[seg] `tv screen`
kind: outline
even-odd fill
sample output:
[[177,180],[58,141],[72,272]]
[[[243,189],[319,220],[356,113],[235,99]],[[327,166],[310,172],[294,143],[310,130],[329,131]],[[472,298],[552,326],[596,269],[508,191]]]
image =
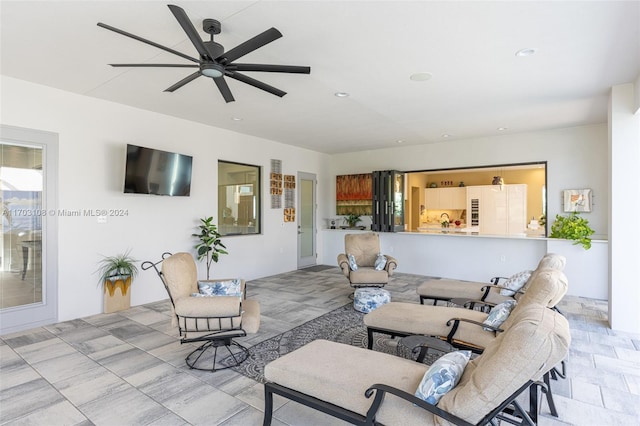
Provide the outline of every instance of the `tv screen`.
[[190,191],[192,168],[192,157],[190,156],[127,144],[124,191],[126,193],[133,193],[176,196],[190,196]]

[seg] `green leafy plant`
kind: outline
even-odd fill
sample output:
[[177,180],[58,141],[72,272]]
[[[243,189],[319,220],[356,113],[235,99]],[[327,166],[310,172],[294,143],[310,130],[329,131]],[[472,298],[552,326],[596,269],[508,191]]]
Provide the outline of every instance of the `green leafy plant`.
[[197,251],[198,260],[206,259],[207,273],[207,279],[209,279],[210,269],[213,262],[217,263],[221,254],[228,254],[226,247],[221,241],[221,234],[217,231],[217,227],[213,222],[213,217],[208,217],[206,218],[201,218],[198,228],[201,232],[192,234],[192,236],[199,238],[199,242],[195,247]]
[[124,280],[130,276],[132,280],[138,275],[138,269],[134,262],[138,262],[130,256],[130,250],[128,250],[124,253],[113,256],[105,256],[98,263],[99,266],[96,272],[99,276],[98,285],[104,285],[105,282],[109,281],[113,282],[120,279]]
[[556,215],[554,223],[552,224],[550,238],[560,238],[574,240],[574,245],[581,244],[585,250],[591,249],[591,241],[590,236],[595,232],[589,225],[587,220],[579,216],[579,213],[574,212],[567,216]]
[[344,217],[344,220],[348,225],[351,228],[355,227],[357,224],[361,219],[360,215],[353,214],[349,214]]

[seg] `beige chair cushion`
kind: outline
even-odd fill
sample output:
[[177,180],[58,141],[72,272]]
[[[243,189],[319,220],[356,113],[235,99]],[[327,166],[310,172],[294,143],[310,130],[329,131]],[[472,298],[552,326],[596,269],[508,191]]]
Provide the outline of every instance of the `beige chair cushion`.
[[[429,366],[395,356],[324,340],[316,340],[266,365],[264,373],[267,380],[298,391],[366,416],[373,399],[364,397],[364,392],[375,383],[387,384],[413,394]],[[429,413],[389,394],[376,418],[377,421],[387,425],[434,425],[433,416]]]
[[[431,296],[442,300],[454,298],[463,298],[473,300],[479,300],[482,296],[484,292],[482,288],[491,284],[480,282],[449,279],[431,279],[426,281],[418,287],[416,291],[419,296]],[[521,289],[522,292],[526,292],[540,270],[550,269],[562,271],[566,263],[566,257],[548,252],[541,260],[529,279]],[[513,298],[509,296],[504,296],[500,294],[500,288],[494,287],[490,291],[485,300],[490,303],[497,304]],[[513,297],[517,300],[523,295],[518,293]]]
[[[487,318],[488,314],[479,311],[460,308],[441,306],[427,306],[418,304],[401,302],[390,302],[365,315],[364,324],[368,327],[402,333],[445,337],[450,333],[452,326],[446,324],[451,318],[461,317],[482,323]],[[461,322],[453,339],[481,348],[484,348],[495,339],[495,333],[491,331],[484,331],[480,325]]]
[[[484,321],[488,315],[478,311],[454,307],[424,305],[402,302],[391,302],[366,315],[363,320],[366,326],[379,329],[409,334],[419,334],[446,337],[451,329],[446,323],[450,319],[458,317],[480,322]],[[540,304],[546,307],[554,307],[568,291],[568,281],[563,272],[553,269],[539,270],[528,290],[518,302],[516,306],[500,328],[506,331],[513,324],[516,312],[531,304]],[[483,330],[479,325],[461,322],[459,327],[454,336],[454,340],[482,348],[486,348],[496,337],[496,333]]]
[[260,323],[260,307],[259,303],[255,300],[244,300],[242,306],[243,310],[242,319],[242,327],[248,334],[252,334],[257,333]]
[[448,279],[429,279],[420,285],[416,290],[418,295],[427,297],[430,296],[440,299],[460,298],[464,298],[472,300],[479,300],[483,293],[482,288],[486,286],[488,283]]
[[380,247],[379,234],[373,232],[354,234],[345,234],[345,250],[346,254],[352,254],[355,258],[358,266],[369,267],[374,267],[377,255],[381,252]]
[[378,271],[373,268],[369,267],[359,267],[358,271],[349,271],[349,279],[352,284],[387,284],[389,275],[385,270]]
[[175,302],[181,298],[186,297],[190,297],[191,293],[198,293],[197,278],[197,268],[193,256],[189,253],[180,252],[173,255],[165,259],[162,263],[162,272],[170,294]]
[[537,380],[566,356],[571,339],[567,320],[562,315],[538,304],[531,304],[517,312],[513,312],[514,322],[511,328],[497,337],[485,350],[482,355],[468,364],[458,386],[444,396],[438,404],[440,408],[454,413],[474,424],[530,379]]
[[[534,304],[520,310],[512,328],[491,341],[481,356],[467,364],[459,384],[441,399],[437,406],[473,423],[477,422],[529,380],[537,380],[567,355],[570,341],[568,321],[558,313],[538,304]],[[365,416],[372,401],[364,396],[365,390],[375,383],[386,384],[413,395],[428,366],[391,355],[333,342],[316,340],[266,365],[265,378],[270,381],[358,413]],[[376,417],[377,422],[388,425],[422,425],[447,424],[442,420],[408,402],[388,393]]]
[[[242,300],[242,306],[240,297],[232,296],[215,296],[215,304],[211,303],[211,297],[192,297],[191,293],[198,293],[197,268],[193,256],[189,253],[181,252],[164,259],[162,263],[162,274],[167,285],[175,306],[172,305],[172,326],[178,326],[176,314],[180,317],[180,328],[184,331],[189,332],[189,337],[197,337],[193,332],[209,331],[241,327],[248,333],[256,333],[260,323],[260,311],[259,302],[252,300]],[[246,299],[246,281],[241,279],[241,290]],[[206,317],[230,317],[219,320],[207,320]],[[223,281],[228,279],[213,279],[208,281]],[[196,319],[192,317],[201,317]]]
[[[545,270],[550,270],[563,271],[565,267],[566,263],[566,258],[561,255],[550,253],[548,253],[541,259],[537,267],[534,271],[529,279],[521,289],[521,291],[526,292],[530,285],[535,280],[536,276],[540,271]],[[520,295],[515,298],[521,297]]]

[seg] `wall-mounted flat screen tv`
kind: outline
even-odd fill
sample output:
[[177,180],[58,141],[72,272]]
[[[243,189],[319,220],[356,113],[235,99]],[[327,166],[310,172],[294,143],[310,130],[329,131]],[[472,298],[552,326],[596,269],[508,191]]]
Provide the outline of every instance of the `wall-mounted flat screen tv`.
[[132,193],[175,196],[189,196],[190,192],[192,169],[192,157],[190,156],[127,144],[124,193]]

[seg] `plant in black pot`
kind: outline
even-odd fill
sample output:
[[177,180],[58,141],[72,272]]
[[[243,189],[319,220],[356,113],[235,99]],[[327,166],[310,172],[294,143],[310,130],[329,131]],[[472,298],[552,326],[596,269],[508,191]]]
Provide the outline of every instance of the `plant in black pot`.
[[102,285],[104,294],[104,303],[103,307],[105,313],[110,313],[130,308],[130,299],[131,295],[130,290],[131,283],[138,273],[138,269],[135,263],[137,261],[130,256],[130,249],[125,252],[114,256],[105,256],[99,261],[97,273],[99,277],[98,285]]
[[213,217],[208,217],[206,218],[201,218],[198,228],[201,232],[192,234],[192,236],[199,238],[199,242],[195,247],[197,251],[198,260],[206,259],[207,275],[207,280],[209,280],[210,268],[213,262],[217,263],[221,254],[228,254],[226,247],[221,241],[221,234],[217,231],[217,227],[213,222]]

